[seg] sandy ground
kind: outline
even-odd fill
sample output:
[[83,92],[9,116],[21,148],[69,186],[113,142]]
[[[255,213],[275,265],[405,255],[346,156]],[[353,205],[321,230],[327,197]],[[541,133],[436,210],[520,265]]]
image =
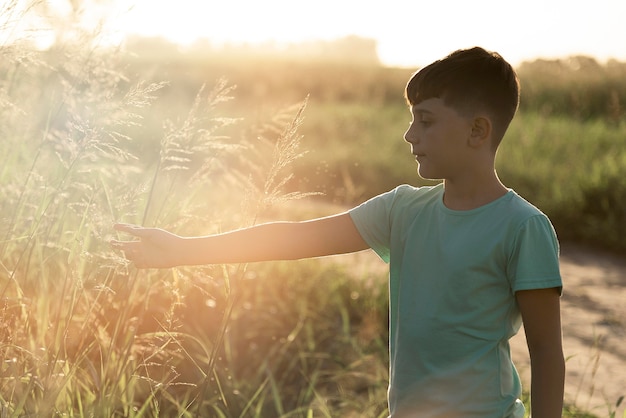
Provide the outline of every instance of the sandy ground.
[[[564,284],[564,291],[561,302],[564,352],[567,367],[565,402],[602,418],[609,417],[612,411],[616,411],[615,418],[626,417],[626,398],[617,409],[615,404],[621,396],[626,396],[626,258],[586,249],[572,245],[562,244],[561,253],[561,267]],[[387,267],[373,252],[366,252],[335,258],[335,262],[348,262],[356,277],[366,277],[374,274],[386,275]],[[530,365],[523,328],[511,341],[514,360],[526,388],[530,388]]]

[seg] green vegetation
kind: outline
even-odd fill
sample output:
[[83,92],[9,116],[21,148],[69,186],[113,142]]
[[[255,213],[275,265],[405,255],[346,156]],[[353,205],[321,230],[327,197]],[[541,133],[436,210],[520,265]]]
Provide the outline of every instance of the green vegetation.
[[[402,88],[411,71],[356,64],[232,60],[227,62],[180,55],[167,61],[90,48],[84,43],[58,45],[46,54],[23,47],[3,47],[0,68],[0,219],[0,416],[223,416],[228,417],[299,416],[385,416],[387,365],[387,309],[385,273],[356,273],[355,264],[316,261],[179,269],[168,271],[136,271],[108,248],[114,221],[127,221],[170,228],[182,234],[209,233],[258,222],[288,200],[307,198],[307,214],[327,204],[351,205],[403,182],[420,182],[401,136],[410,118],[402,100]],[[501,150],[499,171],[506,183],[547,211],[563,238],[591,243],[622,253],[626,248],[617,231],[626,230],[626,162],[623,83],[587,84],[577,68],[546,94],[538,74],[523,66],[523,83],[529,85],[523,108]],[[579,85],[599,102],[589,111],[576,101],[558,101]],[[612,63],[609,69],[623,76],[626,72],[622,64]],[[569,407],[568,417],[590,416]]]

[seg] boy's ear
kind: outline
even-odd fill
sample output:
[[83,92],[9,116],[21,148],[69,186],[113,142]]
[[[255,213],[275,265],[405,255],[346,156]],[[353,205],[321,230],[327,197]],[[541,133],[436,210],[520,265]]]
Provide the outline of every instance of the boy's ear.
[[469,145],[472,147],[477,148],[485,145],[490,143],[491,139],[492,131],[492,127],[491,120],[487,117],[482,116],[478,116],[473,119],[471,129],[471,133],[469,137]]

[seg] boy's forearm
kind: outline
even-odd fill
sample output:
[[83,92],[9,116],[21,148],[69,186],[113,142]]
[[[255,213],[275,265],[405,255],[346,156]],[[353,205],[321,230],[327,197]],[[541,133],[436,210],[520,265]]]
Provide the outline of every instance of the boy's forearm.
[[560,418],[562,415],[564,388],[565,364],[561,351],[555,350],[555,352],[548,355],[535,355],[531,360],[531,418]]
[[186,265],[219,264],[228,263],[239,263],[285,259],[291,258],[289,252],[284,249],[288,247],[290,225],[286,223],[272,223],[210,236],[184,238],[178,255],[181,261],[177,264]]
[[531,362],[531,416],[535,418],[560,418],[562,413],[565,366],[562,345],[560,317],[560,288],[548,288],[522,291],[516,293],[517,302],[522,315]]
[[239,263],[278,260],[291,260],[323,256],[358,251],[368,248],[353,224],[348,214],[339,215],[302,222],[277,222],[258,225],[253,227],[210,236],[183,239],[179,253],[180,260],[179,264],[190,265]]

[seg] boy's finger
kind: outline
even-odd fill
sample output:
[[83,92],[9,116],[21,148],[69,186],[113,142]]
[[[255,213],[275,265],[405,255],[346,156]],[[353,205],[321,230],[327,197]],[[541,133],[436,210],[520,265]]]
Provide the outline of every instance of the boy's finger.
[[127,248],[134,241],[124,241],[114,240],[110,240],[109,243],[112,248],[117,249],[123,250]]
[[115,230],[123,232],[139,237],[143,235],[143,233],[146,229],[140,226],[129,224],[118,223],[118,224],[113,225]]
[[114,229],[119,230],[125,231],[129,229],[137,227],[136,226],[136,225],[124,223],[115,223],[113,226]]
[[122,241],[112,240],[109,242],[111,249],[118,250],[123,252],[127,258],[132,257],[136,252],[136,244],[141,241]]

